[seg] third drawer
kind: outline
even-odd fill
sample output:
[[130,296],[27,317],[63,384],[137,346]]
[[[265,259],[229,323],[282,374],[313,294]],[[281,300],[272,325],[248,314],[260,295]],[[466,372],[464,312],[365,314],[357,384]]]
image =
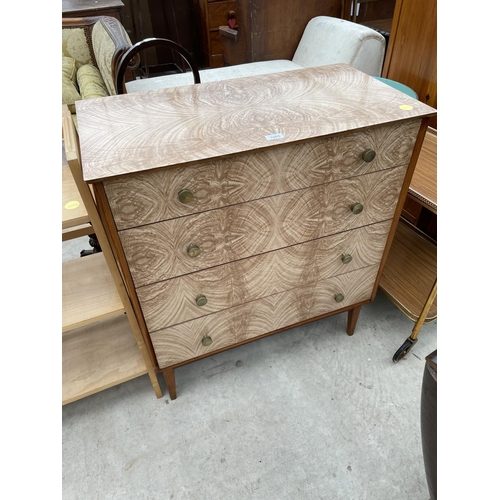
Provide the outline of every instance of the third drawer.
[[142,287],[136,290],[148,329],[151,332],[213,313],[270,295],[379,263],[383,254],[392,220],[383,222],[267,253]]

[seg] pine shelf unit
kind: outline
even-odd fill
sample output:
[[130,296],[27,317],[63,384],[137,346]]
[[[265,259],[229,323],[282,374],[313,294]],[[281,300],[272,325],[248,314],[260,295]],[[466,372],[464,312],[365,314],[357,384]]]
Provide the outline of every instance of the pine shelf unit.
[[63,108],[62,189],[62,241],[97,233],[102,252],[62,262],[62,405],[67,404],[143,375],[148,374],[157,398],[162,397],[162,391],[159,385],[154,368],[142,339],[117,266],[108,243],[95,207],[91,191],[81,178],[79,186],[68,163],[68,157],[73,161],[73,168],[79,163],[76,131],[70,114]]

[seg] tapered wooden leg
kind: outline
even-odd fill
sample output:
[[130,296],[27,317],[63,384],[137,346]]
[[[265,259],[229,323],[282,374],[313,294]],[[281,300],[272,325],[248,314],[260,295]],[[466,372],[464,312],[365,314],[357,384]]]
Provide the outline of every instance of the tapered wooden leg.
[[157,398],[162,398],[163,394],[161,387],[158,381],[156,373],[148,371],[148,374],[153,388]]
[[168,368],[163,370],[164,377],[166,382],[169,394],[171,400],[175,400],[177,396],[176,391],[176,385],[175,380],[174,369],[172,368]]
[[352,309],[348,311],[347,332],[347,334],[351,336],[354,333],[361,309],[361,305],[357,307]]

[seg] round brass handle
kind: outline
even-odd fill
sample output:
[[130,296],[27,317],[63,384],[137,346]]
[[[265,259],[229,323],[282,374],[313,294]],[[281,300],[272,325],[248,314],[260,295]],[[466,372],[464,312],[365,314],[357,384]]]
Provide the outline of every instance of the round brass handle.
[[353,214],[358,214],[362,212],[364,208],[362,204],[360,203],[355,203],[351,205],[351,210]]
[[200,294],[196,297],[195,302],[196,300],[196,305],[201,307],[202,306],[206,305],[208,301],[206,296],[202,294]]
[[343,253],[341,259],[344,264],[347,264],[351,262],[352,260],[352,256],[349,254]]
[[187,189],[183,189],[178,192],[178,198],[180,202],[184,204],[188,204],[190,203],[194,200],[194,196],[192,192]]
[[212,338],[208,335],[204,335],[202,339],[202,344],[203,346],[207,346],[211,345],[212,341]]
[[370,162],[374,160],[376,155],[375,151],[371,150],[372,149],[367,149],[362,153],[362,157],[365,162]]
[[344,295],[340,293],[338,293],[334,295],[334,300],[338,303],[342,302],[344,299]]
[[196,245],[194,244],[190,244],[187,249],[187,252],[190,257],[195,258],[193,257],[198,257],[201,253],[201,249]]

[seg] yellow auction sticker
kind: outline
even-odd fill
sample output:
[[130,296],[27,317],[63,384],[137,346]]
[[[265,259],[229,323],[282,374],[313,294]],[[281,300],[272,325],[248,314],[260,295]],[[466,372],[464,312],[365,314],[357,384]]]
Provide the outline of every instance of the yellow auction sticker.
[[410,105],[403,104],[398,107],[402,110],[411,110],[414,108]]
[[78,208],[80,204],[78,201],[70,201],[65,205],[65,209],[71,210],[74,209]]

